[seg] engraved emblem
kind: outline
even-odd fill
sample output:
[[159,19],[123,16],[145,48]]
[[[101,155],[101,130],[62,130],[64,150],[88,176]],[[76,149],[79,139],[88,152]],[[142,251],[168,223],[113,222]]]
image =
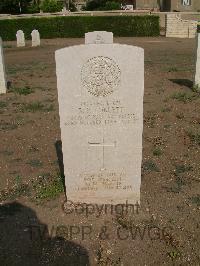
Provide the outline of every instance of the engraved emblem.
[[82,70],[81,76],[82,80],[82,85],[88,92],[94,96],[99,97],[105,97],[111,94],[116,90],[120,83],[121,76],[121,72],[119,67],[114,60],[107,57],[99,56],[98,57],[94,57],[90,59],[83,65]]

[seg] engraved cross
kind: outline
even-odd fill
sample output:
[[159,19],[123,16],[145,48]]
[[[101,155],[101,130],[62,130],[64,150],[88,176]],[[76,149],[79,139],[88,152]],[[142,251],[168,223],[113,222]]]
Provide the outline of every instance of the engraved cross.
[[106,143],[104,137],[103,138],[102,142],[88,142],[90,148],[91,147],[101,147],[102,149],[102,166],[101,170],[105,170],[105,147],[116,147],[117,142],[115,141],[112,143]]

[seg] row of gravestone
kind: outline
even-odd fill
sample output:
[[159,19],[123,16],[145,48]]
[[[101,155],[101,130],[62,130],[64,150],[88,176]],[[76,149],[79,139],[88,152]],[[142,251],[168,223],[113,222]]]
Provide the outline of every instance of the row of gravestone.
[[[38,30],[33,30],[31,34],[32,40],[32,47],[40,46],[40,34]],[[17,47],[24,47],[25,45],[25,36],[23,31],[22,30],[18,30],[16,34],[17,40]]]
[[[67,198],[73,202],[81,202],[99,204],[135,204],[140,202],[141,169],[142,153],[143,109],[144,79],[144,52],[142,48],[129,45],[113,44],[113,34],[106,32],[93,32],[85,34],[85,45],[73,46],[56,51],[56,68],[60,122],[65,179]],[[198,39],[195,85],[200,85],[200,33]],[[0,69],[0,85],[1,92],[6,92],[5,83],[4,65],[2,59],[2,44],[1,48]]]

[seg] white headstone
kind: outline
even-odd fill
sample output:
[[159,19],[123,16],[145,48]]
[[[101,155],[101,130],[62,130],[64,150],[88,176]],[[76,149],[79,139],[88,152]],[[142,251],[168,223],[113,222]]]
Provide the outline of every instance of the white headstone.
[[6,93],[6,85],[5,70],[4,60],[3,49],[2,39],[0,37],[0,94],[5,93]]
[[195,85],[199,87],[200,89],[200,33],[198,33],[197,40],[197,49],[196,64],[196,68],[195,81]]
[[33,30],[31,34],[32,38],[32,47],[40,46],[40,35],[38,30]]
[[112,44],[113,42],[113,34],[112,32],[100,31],[95,31],[93,32],[89,32],[85,34],[85,44]]
[[79,202],[105,204],[116,204],[120,203],[125,204],[128,199],[129,204],[140,202],[141,169],[142,153],[143,111],[144,76],[144,52],[142,48],[127,45],[113,44],[106,44],[104,45],[94,44],[69,47],[56,51],[56,66],[60,121],[65,177],[66,191],[68,199],[74,202]]
[[22,30],[18,30],[16,35],[17,39],[17,47],[24,47],[25,45],[25,36],[23,31]]

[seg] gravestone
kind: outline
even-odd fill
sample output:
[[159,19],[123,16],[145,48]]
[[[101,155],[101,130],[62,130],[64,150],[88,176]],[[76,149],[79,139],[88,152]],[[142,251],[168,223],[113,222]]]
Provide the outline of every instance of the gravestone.
[[17,47],[24,47],[25,45],[25,36],[23,31],[22,30],[18,30],[16,34],[17,40]]
[[40,46],[40,35],[38,30],[33,30],[31,34],[32,38],[32,47],[35,47]]
[[198,33],[197,38],[197,47],[196,62],[196,68],[195,81],[195,85],[200,88],[200,33]]
[[4,60],[3,49],[2,39],[0,37],[0,94],[5,93],[6,93],[6,85],[5,70]]
[[113,42],[113,34],[112,32],[100,31],[95,31],[93,32],[89,32],[85,34],[85,44],[112,44]]
[[61,49],[56,51],[56,66],[59,108],[61,133],[66,190],[68,199],[74,202],[78,202],[104,204],[124,204],[127,199],[129,203],[140,203],[140,197],[141,171],[142,151],[143,111],[144,76],[144,53],[142,48],[127,45],[113,44],[90,44],[88,45],[82,45]]

